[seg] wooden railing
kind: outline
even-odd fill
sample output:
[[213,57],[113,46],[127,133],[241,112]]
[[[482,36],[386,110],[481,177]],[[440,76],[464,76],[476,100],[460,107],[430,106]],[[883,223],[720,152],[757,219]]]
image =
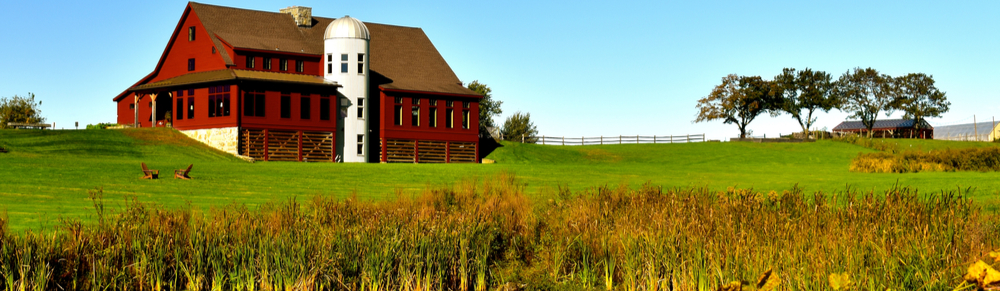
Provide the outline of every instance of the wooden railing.
[[679,143],[706,142],[705,134],[688,134],[690,135],[668,136],[659,136],[655,135],[645,136],[640,135],[630,136],[614,136],[582,137],[552,136],[548,136],[544,135],[540,136],[530,137],[528,141],[534,140],[537,144],[554,145],[598,145],[621,144],[646,144]]

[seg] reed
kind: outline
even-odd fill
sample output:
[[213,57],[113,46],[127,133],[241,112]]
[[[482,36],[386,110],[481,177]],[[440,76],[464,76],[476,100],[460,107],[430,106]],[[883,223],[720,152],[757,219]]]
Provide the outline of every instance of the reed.
[[339,200],[318,195],[302,203],[294,199],[272,203],[253,209],[237,204],[202,211],[190,208],[170,209],[130,199],[121,210],[105,209],[101,189],[91,191],[96,217],[93,223],[69,220],[55,233],[9,233],[6,216],[0,217],[0,290],[437,290],[566,290],[589,289],[618,290],[810,290],[832,288],[919,290],[938,290],[960,285],[967,266],[1000,248],[1000,220],[993,212],[983,212],[961,190],[927,194],[903,186],[880,192],[849,189],[835,193],[806,193],[797,187],[781,192],[733,188],[722,191],[694,188],[663,189],[648,183],[637,188],[601,186],[574,193],[562,190],[544,202],[527,199],[524,183],[508,172],[487,179],[462,181],[453,187],[431,187],[412,195],[402,194],[390,201]]

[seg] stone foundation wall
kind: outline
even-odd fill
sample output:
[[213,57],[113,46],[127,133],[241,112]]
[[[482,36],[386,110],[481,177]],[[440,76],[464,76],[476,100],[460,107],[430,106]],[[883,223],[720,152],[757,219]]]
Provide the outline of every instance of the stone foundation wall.
[[226,128],[200,129],[196,130],[181,130],[180,132],[192,138],[208,145],[212,147],[234,155],[238,155],[239,127],[228,127]]

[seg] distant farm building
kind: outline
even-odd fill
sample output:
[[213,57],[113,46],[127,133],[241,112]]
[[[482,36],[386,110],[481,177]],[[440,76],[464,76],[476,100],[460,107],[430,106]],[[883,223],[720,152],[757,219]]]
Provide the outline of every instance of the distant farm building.
[[[890,119],[888,120],[876,120],[872,130],[872,136],[880,138],[916,138],[929,139],[933,138],[935,129],[925,121],[921,121],[920,129],[915,128],[915,121],[906,119]],[[834,134],[853,134],[868,135],[868,128],[860,121],[845,121],[837,125],[833,130]]]
[[992,141],[1000,138],[1000,123],[992,122],[980,122],[978,123],[959,124],[955,125],[941,126],[935,128],[935,132],[934,139],[944,140],[967,141]]
[[294,6],[275,12],[256,11],[189,2],[152,72],[114,98],[117,106],[117,123],[145,127],[171,125],[187,135],[226,152],[261,160],[436,163],[477,162],[479,153],[478,104],[482,96],[465,87],[421,28],[368,23],[346,16],[339,18],[313,17],[311,8]]

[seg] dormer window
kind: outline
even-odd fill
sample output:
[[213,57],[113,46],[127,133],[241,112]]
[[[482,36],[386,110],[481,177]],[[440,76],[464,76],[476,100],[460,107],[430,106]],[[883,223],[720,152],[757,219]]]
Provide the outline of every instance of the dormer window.
[[271,70],[271,58],[267,57],[266,57],[264,58],[263,59],[263,69],[266,70]]
[[296,63],[296,72],[297,72],[301,73],[304,72],[304,64],[305,62],[301,60],[297,60]]
[[195,28],[196,27],[192,26],[188,28],[188,40],[190,41],[194,41],[195,39]]
[[287,59],[283,59],[283,58],[279,60],[279,70],[283,71],[287,71]]
[[250,68],[251,69],[255,67],[255,58],[252,56],[248,56],[250,55],[246,56],[246,68]]

